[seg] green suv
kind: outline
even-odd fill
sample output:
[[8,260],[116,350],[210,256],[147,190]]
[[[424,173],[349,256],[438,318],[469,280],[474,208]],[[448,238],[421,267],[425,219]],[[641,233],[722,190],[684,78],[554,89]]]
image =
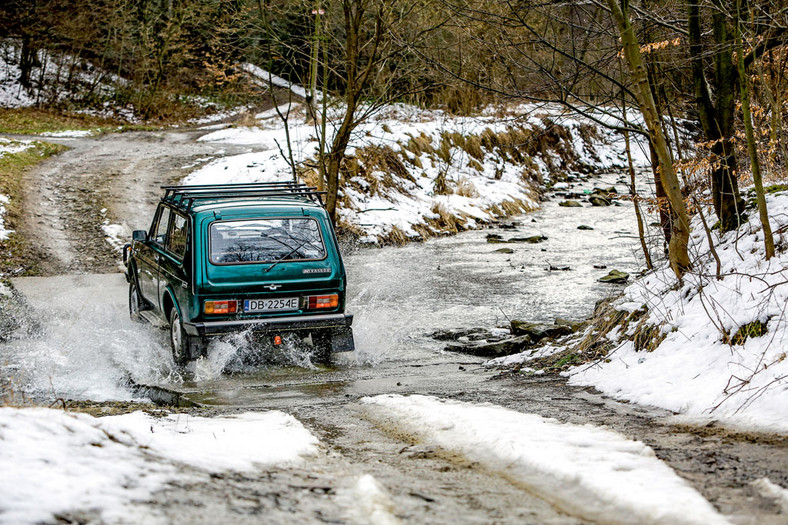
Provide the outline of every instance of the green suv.
[[346,296],[346,274],[332,223],[315,188],[291,182],[190,186],[164,186],[165,193],[158,206],[149,231],[133,231],[132,243],[124,247],[123,256],[129,288],[129,311],[133,320],[146,320],[169,329],[173,359],[180,365],[204,355],[210,338],[237,331],[251,331],[262,344],[279,345],[292,340],[312,346],[314,355],[321,360],[327,360],[331,352],[353,351],[352,315],[344,313]]

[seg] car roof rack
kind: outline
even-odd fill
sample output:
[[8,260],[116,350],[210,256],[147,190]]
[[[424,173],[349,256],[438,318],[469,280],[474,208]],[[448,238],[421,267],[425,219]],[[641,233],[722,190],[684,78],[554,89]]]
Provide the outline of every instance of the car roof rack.
[[324,207],[322,196],[328,192],[318,191],[316,187],[290,181],[276,182],[207,185],[165,186],[160,187],[166,191],[162,201],[170,203],[184,210],[189,210],[197,200],[206,199],[245,199],[259,197],[299,197],[306,198]]

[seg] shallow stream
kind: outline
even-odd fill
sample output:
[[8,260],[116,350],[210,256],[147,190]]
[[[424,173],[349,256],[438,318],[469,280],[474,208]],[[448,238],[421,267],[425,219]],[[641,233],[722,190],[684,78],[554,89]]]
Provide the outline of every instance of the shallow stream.
[[[312,397],[319,388],[343,388],[359,393],[385,391],[388,383],[395,386],[404,369],[426,368],[419,375],[426,383],[435,380],[435,374],[443,374],[459,360],[478,365],[480,359],[443,353],[443,344],[428,336],[437,329],[506,327],[511,319],[550,323],[556,318],[579,320],[591,315],[595,302],[620,290],[620,286],[596,282],[612,268],[636,274],[641,259],[632,203],[622,200],[610,207],[559,207],[562,197],[554,195],[536,212],[504,221],[502,225],[399,247],[349,249],[345,256],[349,286],[348,311],[355,315],[356,352],[335,355],[331,367],[314,367],[302,352],[294,350],[275,365],[227,370],[241,345],[238,338],[212,344],[209,356],[184,375],[174,368],[164,335],[150,326],[136,326],[128,320],[126,283],[120,275],[51,277],[18,280],[16,286],[34,311],[28,333],[2,346],[4,376],[24,395],[47,399],[129,399],[135,396],[126,383],[161,385],[188,393],[191,399],[204,403],[256,405],[280,397],[292,403],[292,397]],[[619,174],[609,174],[572,184],[568,191],[578,193],[615,185],[620,194],[627,191]],[[488,235],[498,235],[504,240],[542,235],[547,239],[535,244],[522,242],[488,243]],[[287,385],[298,385],[287,392],[274,393],[272,389],[288,390]]]

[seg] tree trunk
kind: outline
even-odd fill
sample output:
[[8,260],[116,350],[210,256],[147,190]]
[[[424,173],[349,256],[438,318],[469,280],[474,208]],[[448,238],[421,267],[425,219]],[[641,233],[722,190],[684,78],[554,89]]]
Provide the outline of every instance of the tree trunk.
[[765,252],[765,257],[768,261],[775,253],[774,241],[768,215],[758,157],[752,122],[748,81],[743,55],[743,47],[741,31],[741,24],[740,1],[737,0],[737,12],[739,16],[737,21],[736,44],[738,58],[737,62],[740,85],[740,90],[742,113],[753,180],[756,192],[758,208],[764,236]]
[[31,38],[27,35],[23,35],[22,40],[22,45],[20,53],[20,76],[19,80],[21,85],[25,88],[31,88],[31,75],[36,59],[36,49],[31,44]]
[[336,133],[333,140],[330,151],[327,156],[328,160],[326,168],[326,179],[327,185],[326,208],[333,222],[336,222],[336,213],[341,163],[344,158],[346,149],[349,143],[353,129],[353,120],[355,113],[355,108],[357,95],[353,94],[349,92],[346,99],[348,105],[342,123]]
[[616,0],[606,0],[618,27],[626,58],[635,87],[635,93],[643,116],[649,131],[649,136],[660,164],[660,175],[670,203],[673,216],[671,239],[669,245],[669,256],[671,267],[679,280],[691,266],[688,253],[689,227],[689,220],[679,182],[673,164],[662,124],[662,117],[658,112],[641,54],[638,41],[628,15],[626,4],[622,7]]
[[714,62],[714,92],[717,98],[713,103],[705,73],[705,68],[703,60],[704,52],[701,40],[700,12],[698,0],[688,0],[688,26],[689,48],[695,97],[695,105],[706,140],[713,143],[711,150],[717,161],[710,175],[711,194],[715,212],[720,222],[721,231],[728,231],[738,227],[743,209],[743,203],[739,194],[736,173],[736,159],[732,142],[735,131],[734,123],[735,89],[737,77],[735,69],[732,63],[731,41],[721,0],[715,0],[716,10],[712,18],[714,36],[716,44],[713,54]]

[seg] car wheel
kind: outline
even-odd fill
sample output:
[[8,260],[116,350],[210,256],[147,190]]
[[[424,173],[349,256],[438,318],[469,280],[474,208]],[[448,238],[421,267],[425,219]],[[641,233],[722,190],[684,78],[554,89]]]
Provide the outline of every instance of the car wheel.
[[177,366],[183,366],[189,361],[189,338],[183,331],[181,320],[176,308],[172,307],[169,317],[170,323],[170,342],[173,358]]
[[142,318],[140,312],[142,309],[142,301],[135,281],[132,277],[129,287],[129,312],[131,320],[135,322],[142,322]]
[[332,351],[332,340],[330,332],[321,332],[319,333],[312,333],[312,339],[313,345],[312,354],[315,361],[322,364],[329,364]]

